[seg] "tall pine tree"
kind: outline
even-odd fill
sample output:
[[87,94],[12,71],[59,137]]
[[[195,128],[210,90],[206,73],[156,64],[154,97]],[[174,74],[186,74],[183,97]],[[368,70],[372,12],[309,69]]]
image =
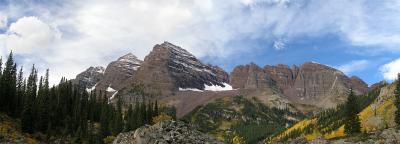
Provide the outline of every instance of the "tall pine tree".
[[11,51],[10,53],[7,60],[5,64],[4,70],[3,70],[0,82],[1,91],[0,92],[0,101],[1,99],[0,106],[0,110],[3,111],[4,111],[9,114],[12,114],[15,105],[16,85],[16,64],[14,63],[13,54]]
[[14,115],[18,117],[19,117],[21,112],[23,108],[23,104],[24,100],[23,100],[25,92],[25,84],[24,80],[25,82],[23,75],[23,67],[21,67],[18,73],[18,75],[16,87],[17,90],[16,95],[16,106]]
[[394,83],[396,83],[395,96],[395,105],[397,109],[395,113],[395,121],[397,125],[397,128],[400,128],[400,72],[398,75],[398,78],[396,82]]
[[357,99],[352,89],[350,89],[350,92],[345,105],[346,111],[346,120],[344,128],[345,128],[345,133],[347,134],[351,134],[360,133],[361,131],[361,126],[358,114],[359,108],[357,103]]
[[35,117],[34,116],[34,102],[36,98],[37,86],[37,71],[33,65],[32,68],[32,69],[30,74],[28,80],[26,88],[26,92],[24,100],[24,107],[21,116],[21,129],[25,132],[29,133],[33,133],[34,131],[34,122],[33,122]]

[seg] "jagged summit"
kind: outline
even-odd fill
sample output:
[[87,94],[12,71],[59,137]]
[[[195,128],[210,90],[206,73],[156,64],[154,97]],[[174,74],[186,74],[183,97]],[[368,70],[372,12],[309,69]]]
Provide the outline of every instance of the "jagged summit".
[[172,50],[176,53],[181,55],[183,56],[195,58],[195,56],[190,53],[185,49],[184,49],[179,46],[177,46],[169,42],[165,41],[163,41],[165,42],[161,44],[162,47],[171,49]]
[[[119,90],[126,86],[125,85],[129,83],[130,79],[134,76],[138,69],[141,67],[142,61],[137,58],[134,54],[130,53],[128,53],[119,58],[108,65],[104,72],[104,78],[101,79],[96,86],[96,90],[100,90],[109,92],[113,94],[114,94]],[[107,91],[110,89],[116,90],[113,92]]]
[[133,71],[135,71],[142,65],[140,64],[144,61],[139,60],[136,56],[131,53],[129,53],[117,59],[116,61],[112,62],[115,66],[123,69],[131,75],[133,75]]
[[174,91],[179,90],[179,88],[192,88],[196,89],[203,90],[208,86],[218,86],[225,87],[224,83],[228,83],[228,74],[220,68],[204,64],[193,55],[186,50],[180,47],[175,45],[168,42],[163,42],[165,43],[155,45],[153,49],[150,54],[145,57],[144,62],[135,79],[143,83],[147,86],[153,89],[159,89],[163,90]]
[[119,58],[118,59],[117,61],[130,63],[133,64],[139,65],[143,62],[136,57],[136,56],[131,53],[129,53]]
[[73,83],[77,84],[82,88],[91,88],[95,86],[97,82],[98,83],[103,77],[103,73],[104,75],[105,68],[101,66],[91,66],[83,72],[77,75],[75,79],[74,78]]
[[330,108],[345,101],[348,93],[348,89],[353,88],[358,95],[366,92],[370,89],[362,80],[356,77],[349,78],[341,71],[326,65],[315,62],[307,62],[299,66],[295,66],[290,67],[286,65],[280,64],[274,66],[266,65],[263,70],[255,64],[251,64],[243,66],[239,66],[234,69],[230,76],[231,80],[230,82],[234,88],[254,89],[267,88],[272,88],[276,87],[286,98],[295,103],[296,103],[314,106],[321,108]]

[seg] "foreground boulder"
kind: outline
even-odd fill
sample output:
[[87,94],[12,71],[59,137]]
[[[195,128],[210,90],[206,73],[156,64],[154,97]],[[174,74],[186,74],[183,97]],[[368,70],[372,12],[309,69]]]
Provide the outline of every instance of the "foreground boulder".
[[221,143],[211,137],[196,130],[192,127],[182,122],[174,121],[166,121],[158,123],[152,126],[144,126],[133,131],[119,134],[115,140],[114,140],[113,144],[169,144],[173,143],[192,144],[217,144]]

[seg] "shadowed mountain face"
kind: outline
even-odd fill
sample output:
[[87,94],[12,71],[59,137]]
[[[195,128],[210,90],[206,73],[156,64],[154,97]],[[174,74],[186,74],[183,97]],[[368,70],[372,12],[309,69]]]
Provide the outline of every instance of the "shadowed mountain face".
[[73,83],[78,84],[80,87],[89,89],[93,87],[104,77],[104,73],[105,69],[103,67],[99,66],[97,67],[90,67],[83,72],[77,75],[75,79],[74,78]]
[[[217,96],[243,95],[246,97],[256,97],[266,104],[273,104],[272,107],[278,107],[282,108],[285,105],[293,105],[298,109],[302,111],[314,111],[320,108],[331,108],[342,102],[346,99],[348,91],[352,87],[357,94],[368,92],[370,88],[360,79],[354,76],[350,78],[338,70],[328,66],[314,62],[307,62],[302,65],[290,67],[284,64],[280,64],[273,66],[267,65],[262,68],[254,64],[241,65],[236,67],[229,76],[223,69],[215,66],[204,64],[194,56],[184,49],[180,47],[167,42],[155,45],[150,54],[145,57],[144,61],[138,60],[134,55],[130,53],[121,57],[117,60],[110,63],[105,70],[99,67],[94,68],[92,67],[77,76],[76,81],[90,90],[95,86],[96,90],[108,91],[110,97],[118,93],[123,100],[132,100],[129,90],[133,84],[143,84],[145,92],[157,96],[150,99],[155,99],[164,100],[173,106],[186,107],[201,97],[210,94],[208,91],[216,93]],[[234,89],[229,89],[237,92],[225,93],[208,87],[214,87],[225,88],[230,87],[231,84]],[[201,101],[200,105],[215,100],[214,98],[206,98],[210,101]],[[191,100],[192,101],[178,100],[179,97]],[[185,109],[183,115],[189,111]],[[194,96],[197,98],[186,98],[188,97]],[[167,97],[179,96],[174,98]]]
[[87,92],[95,91],[99,93],[106,93],[108,97],[112,97],[116,95],[118,91],[130,84],[133,77],[141,65],[142,61],[136,58],[136,56],[131,53],[129,53],[115,60],[109,64],[105,70],[103,67],[91,67],[85,71],[77,75],[77,76],[73,81],[74,83],[79,84],[80,87],[85,88]]

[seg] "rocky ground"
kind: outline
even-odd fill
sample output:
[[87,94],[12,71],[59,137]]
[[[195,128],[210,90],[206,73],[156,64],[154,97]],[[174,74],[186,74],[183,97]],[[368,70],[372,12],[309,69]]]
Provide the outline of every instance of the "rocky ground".
[[190,126],[182,122],[176,121],[166,121],[158,123],[152,126],[144,126],[134,131],[119,134],[115,140],[114,140],[113,144],[169,144],[173,143],[184,144],[217,144],[221,143],[213,138],[194,129]]
[[17,144],[21,143],[30,144],[34,144],[38,143],[32,136],[21,132],[18,127],[14,119],[12,119],[6,115],[1,113],[0,114],[0,144],[10,144],[17,143]]

